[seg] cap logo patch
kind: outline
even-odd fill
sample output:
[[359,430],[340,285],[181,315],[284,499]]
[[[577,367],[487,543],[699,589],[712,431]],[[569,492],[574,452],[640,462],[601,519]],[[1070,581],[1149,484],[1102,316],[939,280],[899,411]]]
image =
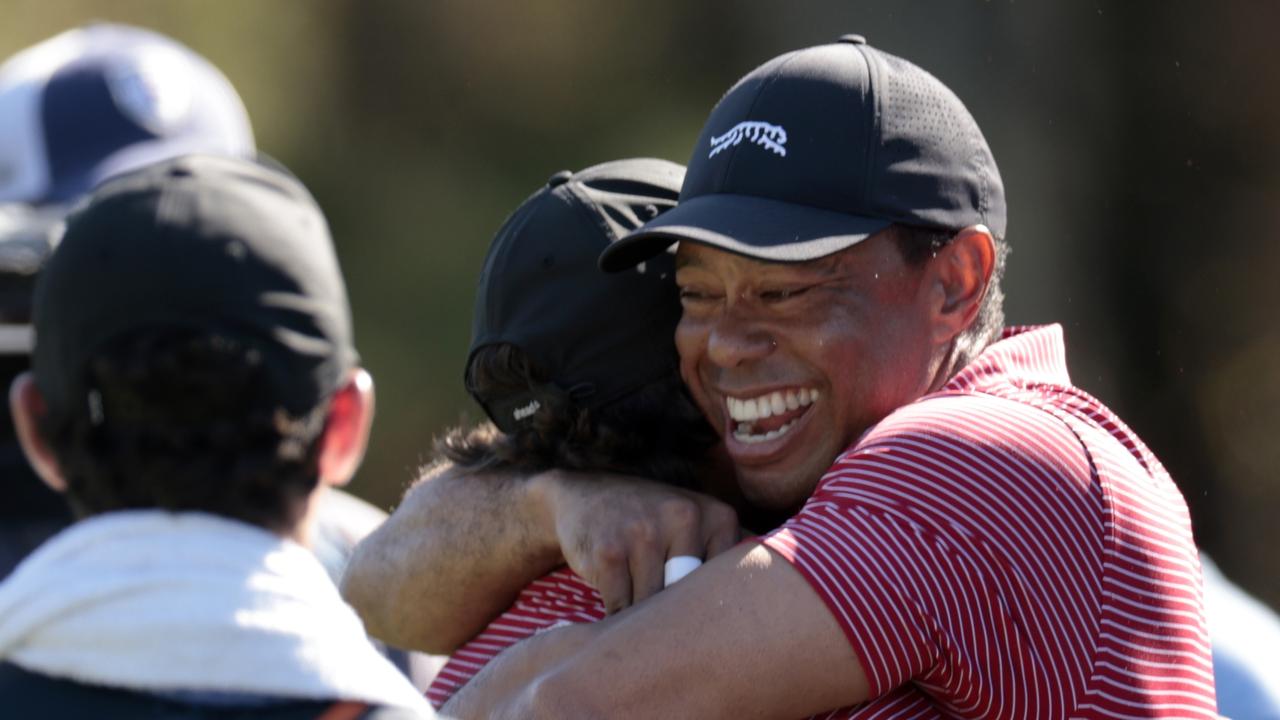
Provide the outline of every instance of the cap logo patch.
[[534,400],[529,403],[521,407],[516,408],[513,412],[513,416],[514,420],[519,421],[523,420],[533,415],[541,406],[540,402],[538,400]]
[[782,126],[760,121],[744,121],[739,123],[724,134],[710,137],[711,148],[708,159],[731,146],[736,146],[746,139],[779,155],[785,157],[786,151],[787,133]]

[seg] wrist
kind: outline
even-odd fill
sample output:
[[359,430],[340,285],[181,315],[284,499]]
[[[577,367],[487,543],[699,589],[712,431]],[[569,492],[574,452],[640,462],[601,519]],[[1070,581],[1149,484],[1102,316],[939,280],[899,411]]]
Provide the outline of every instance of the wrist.
[[566,474],[556,468],[529,476],[524,482],[524,490],[522,499],[529,511],[529,538],[535,555],[546,560],[552,566],[563,565],[565,561],[560,542],[556,509],[565,484]]

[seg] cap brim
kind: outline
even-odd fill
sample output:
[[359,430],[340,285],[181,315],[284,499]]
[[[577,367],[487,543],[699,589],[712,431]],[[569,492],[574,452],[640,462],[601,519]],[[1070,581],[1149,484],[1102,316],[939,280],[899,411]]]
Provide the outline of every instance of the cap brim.
[[611,245],[602,253],[599,263],[603,271],[614,272],[631,267],[662,252],[677,242],[690,241],[711,246],[748,257],[773,262],[790,263],[814,260],[850,247],[891,224],[889,220],[858,216],[760,197],[732,194],[714,194],[688,199]]

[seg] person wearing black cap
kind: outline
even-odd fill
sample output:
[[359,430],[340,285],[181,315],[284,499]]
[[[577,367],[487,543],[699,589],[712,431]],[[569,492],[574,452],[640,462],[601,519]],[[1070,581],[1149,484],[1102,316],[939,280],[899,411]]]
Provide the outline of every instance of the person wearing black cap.
[[[647,489],[600,478],[601,472],[651,477],[673,488],[695,488],[733,497],[731,476],[716,449],[717,440],[682,386],[672,336],[681,311],[675,290],[673,256],[659,256],[625,273],[600,274],[596,259],[606,246],[674,205],[684,173],[682,166],[656,159],[628,159],[597,165],[575,173],[558,172],[507,219],[492,240],[479,280],[464,384],[490,420],[473,428],[454,428],[436,441],[439,463],[414,487],[391,519],[358,547],[341,587],[374,635],[412,643],[418,638],[401,636],[404,615],[448,615],[428,621],[459,630],[459,644],[500,611],[509,611],[493,627],[517,618],[530,633],[561,618],[554,612],[527,614],[522,609],[544,601],[543,591],[551,584],[579,588],[581,602],[556,605],[565,612],[604,616],[600,596],[566,567],[527,588],[495,592],[463,607],[433,601],[438,589],[430,572],[405,572],[391,557],[407,563],[429,552],[437,536],[454,532],[449,519],[418,511],[434,485],[461,478],[478,487],[491,488],[505,476],[561,471],[583,472],[599,493],[619,505]],[[478,637],[458,652],[433,683],[429,696],[438,705],[474,671],[476,652],[489,656],[523,636],[498,631],[498,637]],[[673,489],[670,493],[722,518],[711,537],[685,536],[668,549],[676,555],[702,555],[708,542],[714,555],[737,540],[736,516],[729,507],[707,497]],[[486,560],[478,557],[463,564],[483,569]],[[468,579],[485,586],[487,577]],[[453,515],[475,522],[466,512]],[[529,565],[543,568],[541,557]],[[521,600],[508,609],[519,590]]]
[[796,513],[778,529],[713,558],[683,581],[605,621],[544,632],[497,657],[442,710],[458,717],[798,717],[840,709],[838,716],[987,717],[1216,717],[1197,560],[1184,500],[1155,457],[1105,406],[1069,383],[1060,327],[1003,328],[999,282],[1004,260],[1005,203],[1002,183],[986,141],[966,108],[940,81],[912,64],[847,35],[838,42],[782,55],[745,76],[716,105],[694,149],[678,206],[605,250],[602,267],[621,272],[676,245],[677,281],[684,309],[676,334],[683,378],[700,408],[720,435],[749,500]]
[[[106,179],[151,163],[193,153],[245,158],[259,157],[250,120],[241,98],[224,74],[206,59],[173,38],[137,26],[97,22],[67,30],[20,51],[0,64],[0,384],[7,388],[15,376],[29,368],[33,339],[30,312],[32,288],[66,215],[87,192]],[[4,578],[26,555],[73,520],[63,500],[35,477],[18,447],[6,410],[0,423],[0,579]],[[327,494],[318,511],[315,541],[311,547],[336,583],[356,543],[387,517],[383,510],[337,489]],[[387,648],[386,653],[408,675],[425,686],[435,663],[427,657]]]
[[345,289],[323,215],[298,180],[250,160],[188,155],[109,180],[68,220],[64,236],[39,277],[35,293],[33,370],[14,380],[10,406],[22,447],[40,479],[64,494],[80,520],[39,548],[0,586],[0,692],[8,711],[32,717],[315,717],[343,702],[343,717],[424,717],[432,714],[411,684],[369,644],[360,622],[305,545],[310,542],[317,507],[327,490],[349,480],[363,456],[373,412],[372,380],[358,365]]
[[[205,59],[171,38],[128,25],[100,23],[68,30],[22,50],[0,64],[0,321],[0,377],[5,385],[28,367],[32,344],[30,310],[33,281],[52,248],[51,240],[71,207],[100,180],[147,163],[191,152],[247,157],[256,153],[252,129],[242,101],[224,75]],[[36,479],[29,470],[6,422],[0,432],[0,471],[5,481],[0,492],[0,579],[7,575],[28,552],[71,521],[64,502]]]

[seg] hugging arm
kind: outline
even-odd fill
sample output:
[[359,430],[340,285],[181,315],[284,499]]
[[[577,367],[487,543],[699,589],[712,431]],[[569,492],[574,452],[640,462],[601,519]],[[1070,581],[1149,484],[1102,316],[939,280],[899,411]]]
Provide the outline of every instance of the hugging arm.
[[409,491],[393,515],[357,547],[342,579],[342,595],[362,616],[369,634],[397,646],[439,654],[450,653],[509,605],[524,584],[557,565],[561,559],[553,538],[540,531],[545,524],[536,516],[544,508],[542,483],[501,474],[467,476],[448,463],[431,468]]
[[582,625],[544,633],[514,647],[493,661],[442,710],[445,715],[461,718],[590,717],[766,717],[795,718],[854,704],[869,696],[868,680],[843,631],[808,582],[786,561],[762,545],[743,544],[716,558],[677,584],[637,606],[594,625]]
[[662,589],[663,564],[668,556],[683,554],[711,557],[730,548],[739,537],[735,511],[711,497],[636,478],[583,475],[553,471],[526,477],[503,473],[468,473],[446,464],[432,468],[409,492],[388,521],[357,548],[342,583],[342,593],[364,618],[369,633],[394,645],[436,653],[450,653],[507,608],[524,586],[565,562],[600,592],[610,612],[619,610]]

